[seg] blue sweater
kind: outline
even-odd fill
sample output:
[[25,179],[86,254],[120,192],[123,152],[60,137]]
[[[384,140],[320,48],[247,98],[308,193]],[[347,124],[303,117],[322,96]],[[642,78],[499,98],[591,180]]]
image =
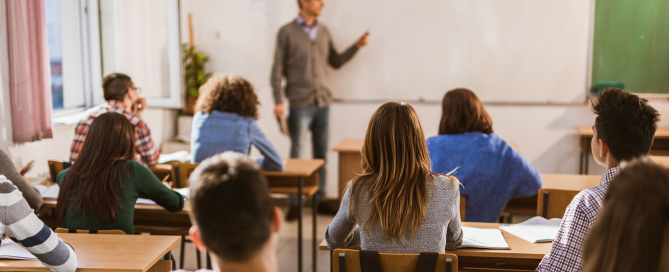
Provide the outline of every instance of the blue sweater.
[[473,132],[454,135],[441,135],[427,138],[427,146],[432,164],[431,168],[434,173],[445,174],[457,169],[453,174],[463,185],[459,193],[467,197],[465,221],[474,222],[496,222],[510,198],[535,196],[542,185],[540,175],[537,169],[529,163],[505,141],[495,134],[486,134],[478,132]]
[[194,162],[200,162],[214,155],[227,151],[231,151],[246,154],[250,154],[250,149],[252,144],[258,148],[265,158],[261,161],[263,170],[275,171],[279,171],[283,169],[283,161],[277,151],[261,130],[256,122],[253,118],[239,116],[238,114],[225,112],[214,111],[210,114],[200,111],[195,114],[193,120],[191,136],[191,150]]

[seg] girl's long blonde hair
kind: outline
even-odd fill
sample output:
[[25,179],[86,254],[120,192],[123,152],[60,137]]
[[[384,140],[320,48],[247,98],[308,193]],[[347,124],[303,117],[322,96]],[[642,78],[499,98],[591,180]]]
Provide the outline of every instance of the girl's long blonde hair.
[[[390,102],[381,106],[373,115],[370,121],[362,149],[362,163],[363,173],[351,181],[351,202],[349,208],[349,213],[354,221],[359,210],[358,205],[371,205],[371,211],[363,229],[366,233],[370,234],[372,224],[378,220],[383,230],[394,243],[398,239],[404,242],[407,229],[412,237],[426,220],[426,205],[428,201],[428,185],[436,188],[433,174],[430,170],[430,160],[427,150],[423,130],[415,110],[408,104],[396,102]],[[359,198],[365,193],[369,202],[360,203]]]

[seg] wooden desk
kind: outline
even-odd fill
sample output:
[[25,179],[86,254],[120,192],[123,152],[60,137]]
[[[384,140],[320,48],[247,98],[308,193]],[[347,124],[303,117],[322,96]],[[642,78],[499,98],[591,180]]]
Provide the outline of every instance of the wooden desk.
[[669,156],[649,156],[650,160],[659,165],[665,168],[669,169]]
[[[580,138],[580,165],[579,174],[587,174],[589,166],[589,160],[591,152],[591,143],[593,135],[592,127],[580,126],[576,128]],[[669,127],[659,127],[656,131],[653,144],[650,150],[649,155],[658,155],[665,156],[669,155]]]
[[[511,250],[473,249],[460,249],[453,251],[446,251],[446,253],[452,253],[458,255],[459,270],[473,269],[478,271],[516,269],[521,270],[534,271],[540,262],[544,255],[550,251],[552,243],[539,243],[533,244],[502,230],[502,232]],[[488,228],[498,229],[503,224],[493,223],[477,223],[463,222],[462,225],[467,227]],[[327,251],[329,250],[324,239],[319,245],[319,249]]]
[[[75,249],[78,264],[77,272],[94,271],[109,271],[166,272],[171,270],[171,261],[158,261],[164,256],[175,246],[179,243],[181,238],[177,236],[126,235],[84,234],[76,234],[62,233],[57,235]],[[0,265],[0,271],[51,271],[36,260],[1,260]]]

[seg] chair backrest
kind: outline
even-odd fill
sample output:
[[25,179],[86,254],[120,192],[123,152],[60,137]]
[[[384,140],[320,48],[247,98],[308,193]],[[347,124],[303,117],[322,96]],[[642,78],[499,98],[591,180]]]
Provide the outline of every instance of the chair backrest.
[[172,164],[172,176],[173,184],[174,188],[184,188],[189,186],[189,178],[191,174],[200,163],[185,163],[177,162]]
[[460,208],[460,213],[461,221],[465,221],[466,207],[467,201],[467,197],[463,195],[460,195],[460,205],[459,210]]
[[[415,272],[419,257],[419,254],[399,254],[379,253],[378,255],[381,271],[406,272]],[[332,253],[332,263],[334,272],[361,272],[360,263],[360,251],[348,249],[335,249]],[[434,271],[437,272],[458,272],[458,260],[456,254],[442,253],[438,255]]]
[[68,233],[89,234],[114,234],[123,235],[127,234],[124,231],[120,230],[99,230],[95,231],[85,230],[72,229],[62,228],[56,228],[55,231],[57,233]]
[[71,163],[67,162],[56,161],[52,160],[48,160],[48,164],[49,168],[51,181],[55,183],[58,180],[56,180],[58,173],[59,173],[65,169],[69,168],[71,165]]
[[548,219],[553,218],[562,218],[568,205],[570,204],[573,199],[580,191],[572,190],[544,189],[540,189],[538,193],[537,215]]

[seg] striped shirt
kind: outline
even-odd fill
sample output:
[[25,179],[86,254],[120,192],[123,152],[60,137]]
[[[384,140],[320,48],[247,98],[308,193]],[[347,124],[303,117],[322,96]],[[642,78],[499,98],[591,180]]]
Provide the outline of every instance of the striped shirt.
[[546,254],[536,270],[541,272],[566,271],[581,271],[583,263],[582,250],[587,232],[592,228],[596,217],[602,205],[604,197],[611,181],[619,171],[619,167],[615,167],[608,170],[603,176],[599,186],[584,190],[576,195],[566,210],[558,233],[554,241],[550,252]]
[[53,271],[76,271],[77,263],[76,255],[72,247],[65,243],[47,226],[36,216],[18,189],[4,175],[0,175],[0,235],[6,235],[13,241],[20,245],[30,252],[46,266]]
[[145,122],[133,113],[127,110],[126,105],[121,101],[110,100],[105,103],[90,109],[85,116],[78,124],[75,129],[75,135],[73,143],[71,147],[71,152],[70,161],[74,162],[81,150],[90,126],[97,116],[107,112],[114,112],[122,114],[135,126],[135,134],[137,161],[148,166],[153,166],[157,164],[160,153],[154,146],[150,131]]

